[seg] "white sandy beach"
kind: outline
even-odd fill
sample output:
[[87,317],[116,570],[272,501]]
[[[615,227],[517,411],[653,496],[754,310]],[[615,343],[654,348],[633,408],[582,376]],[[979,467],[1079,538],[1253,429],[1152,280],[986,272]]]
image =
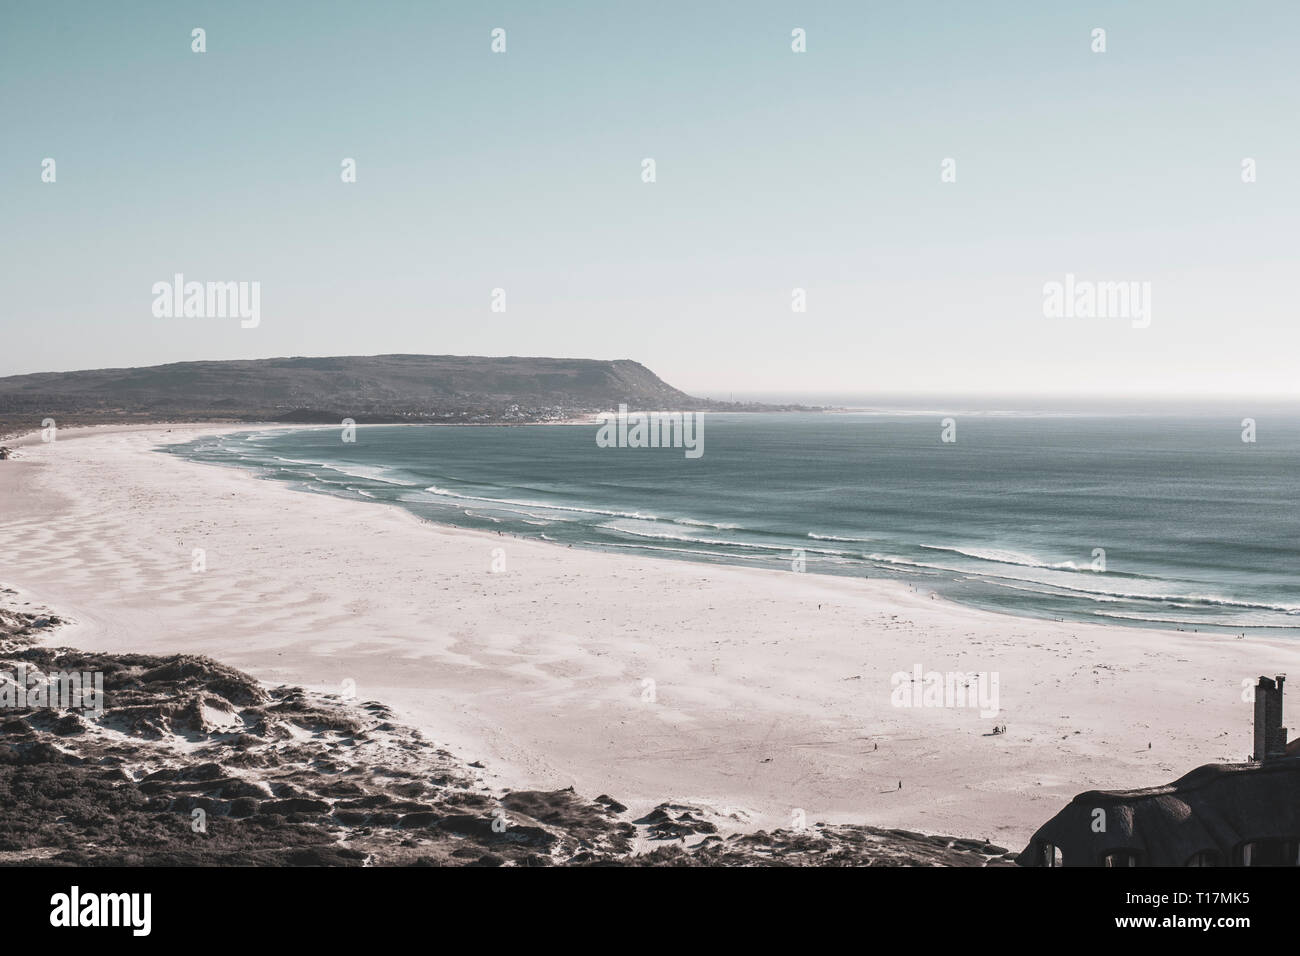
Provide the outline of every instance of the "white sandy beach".
[[[1251,706],[1242,700],[1242,679],[1300,670],[1300,647],[1294,642],[1036,621],[989,614],[922,596],[897,583],[712,566],[588,551],[430,525],[396,508],[307,494],[230,469],[191,463],[150,449],[226,425],[61,431],[57,442],[17,441],[19,458],[0,463],[0,582],[74,620],[59,643],[109,652],[203,653],[267,681],[340,692],[352,680],[359,698],[389,702],[400,717],[469,760],[482,760],[493,784],[526,788],[574,787],[591,797],[606,792],[638,811],[667,800],[705,804],[754,826],[787,826],[798,808],[810,821],[852,822],[979,838],[1016,849],[1079,790],[1160,785],[1206,762],[1242,760],[1251,750]],[[892,707],[890,676],[919,664],[926,670],[998,672],[1001,714],[986,719],[973,709]],[[505,548],[507,571],[490,573],[493,548]],[[206,571],[191,571],[194,548],[206,552]],[[1006,736],[988,736],[995,723],[1009,726]]]

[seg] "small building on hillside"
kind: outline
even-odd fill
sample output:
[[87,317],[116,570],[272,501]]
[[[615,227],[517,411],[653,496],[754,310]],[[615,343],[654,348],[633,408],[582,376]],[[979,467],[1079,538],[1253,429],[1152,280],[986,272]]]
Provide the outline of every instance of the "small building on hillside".
[[1255,693],[1254,754],[1248,763],[1203,765],[1166,786],[1127,791],[1090,791],[1080,794],[1037,831],[1016,862],[1023,866],[1300,866],[1300,740],[1288,746],[1282,720],[1283,676],[1260,678]]

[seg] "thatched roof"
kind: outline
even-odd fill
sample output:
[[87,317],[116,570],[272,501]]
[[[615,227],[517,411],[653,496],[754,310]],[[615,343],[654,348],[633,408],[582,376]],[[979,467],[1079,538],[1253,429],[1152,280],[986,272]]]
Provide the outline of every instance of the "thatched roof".
[[[1114,851],[1137,852],[1139,865],[1184,866],[1198,853],[1214,852],[1219,866],[1233,864],[1242,845],[1261,840],[1300,839],[1300,756],[1290,756],[1258,763],[1205,765],[1165,786],[1129,791],[1090,791],[1077,795],[1064,809],[1039,829],[1017,861],[1021,866],[1044,866],[1042,852],[1045,844],[1060,849],[1064,866],[1101,866],[1106,855]],[[1104,819],[1104,833],[1093,830]]]

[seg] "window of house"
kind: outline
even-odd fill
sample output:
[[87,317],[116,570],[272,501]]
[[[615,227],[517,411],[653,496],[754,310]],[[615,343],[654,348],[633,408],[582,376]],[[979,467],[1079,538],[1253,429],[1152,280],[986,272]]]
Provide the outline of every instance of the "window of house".
[[1249,867],[1264,866],[1300,866],[1300,839],[1290,838],[1273,838],[1253,841],[1242,844],[1237,850],[1237,865]]

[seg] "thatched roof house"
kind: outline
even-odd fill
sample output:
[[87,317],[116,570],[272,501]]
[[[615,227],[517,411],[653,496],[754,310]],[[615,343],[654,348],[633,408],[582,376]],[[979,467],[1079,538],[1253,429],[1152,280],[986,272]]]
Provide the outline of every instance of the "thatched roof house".
[[1249,763],[1204,765],[1166,786],[1128,791],[1091,791],[1080,794],[1036,832],[1017,862],[1024,866],[1300,866],[1300,747],[1286,745],[1281,706],[1283,675],[1273,680],[1261,677],[1256,690],[1255,754]]

